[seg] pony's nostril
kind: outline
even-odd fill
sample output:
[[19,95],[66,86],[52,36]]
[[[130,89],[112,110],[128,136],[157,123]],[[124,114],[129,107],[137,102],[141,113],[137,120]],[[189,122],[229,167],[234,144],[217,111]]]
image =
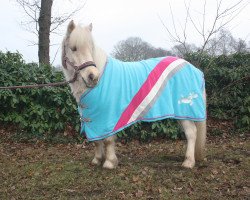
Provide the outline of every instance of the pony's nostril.
[[92,74],[89,74],[89,78],[88,76],[89,80],[93,81],[95,77],[94,78],[94,74],[90,73]]

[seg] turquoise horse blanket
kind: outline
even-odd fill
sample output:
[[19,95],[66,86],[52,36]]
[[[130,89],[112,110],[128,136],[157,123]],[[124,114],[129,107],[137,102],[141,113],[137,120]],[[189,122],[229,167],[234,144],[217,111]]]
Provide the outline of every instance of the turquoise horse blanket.
[[139,121],[145,121],[150,122],[160,120],[167,118],[184,119],[195,121],[204,121],[206,118],[206,106],[203,98],[203,94],[205,87],[204,77],[202,72],[191,64],[184,60],[174,57],[154,58],[137,62],[123,62],[113,58],[109,57],[98,84],[93,88],[86,91],[81,97],[78,109],[81,119],[81,133],[85,133],[88,140],[91,141],[100,140],[110,136]]

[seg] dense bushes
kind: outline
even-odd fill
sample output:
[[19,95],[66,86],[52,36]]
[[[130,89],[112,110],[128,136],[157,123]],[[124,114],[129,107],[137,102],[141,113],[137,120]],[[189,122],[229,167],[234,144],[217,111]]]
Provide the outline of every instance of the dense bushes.
[[[65,87],[61,87],[37,89],[0,90],[0,119],[1,123],[16,125],[22,130],[37,135],[53,135],[59,132],[63,132],[67,126],[73,127],[78,132],[80,124],[75,101],[70,93],[68,85]],[[196,65],[204,71],[205,75],[208,100],[208,116],[219,119],[224,119],[233,121],[237,130],[249,131],[250,121],[250,89],[249,85],[250,63],[250,54],[237,54],[226,56],[212,57],[195,53],[187,55],[186,59],[192,63],[196,63]],[[62,81],[63,77],[62,73],[49,66],[39,66],[36,64],[26,64],[19,53],[0,53],[0,85],[3,86],[55,82]],[[126,139],[135,138],[146,140],[156,137],[169,137],[174,138],[178,137],[180,133],[179,129],[172,120],[165,120],[161,122],[136,124],[122,132],[118,135],[123,135]]]
[[[68,125],[73,126],[77,129],[79,129],[79,121],[77,113],[77,108],[74,100],[71,95],[68,87],[56,87],[52,88],[32,89],[3,90],[0,90],[0,122],[7,124],[16,124],[20,129],[36,135],[53,134],[64,130]],[[0,53],[0,85],[2,86],[19,85],[41,83],[56,82],[62,81],[63,77],[62,73],[57,71],[49,66],[39,66],[36,64],[25,64],[20,54],[7,52],[8,53]]]
[[250,54],[246,54],[240,53],[227,56],[222,55],[217,57],[211,57],[211,56],[196,54],[198,53],[188,54],[186,59],[193,63],[199,62],[199,67],[203,70],[205,74],[206,84],[208,109],[208,113],[209,117],[213,117],[219,119],[223,119],[233,121],[238,131],[249,130],[250,124],[250,89],[249,85],[250,81]]

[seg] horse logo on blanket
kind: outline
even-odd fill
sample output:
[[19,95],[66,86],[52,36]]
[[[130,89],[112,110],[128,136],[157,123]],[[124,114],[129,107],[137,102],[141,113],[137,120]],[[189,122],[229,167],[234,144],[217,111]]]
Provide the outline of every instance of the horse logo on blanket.
[[206,108],[203,96],[205,85],[203,74],[201,71],[185,60],[174,57],[154,58],[137,62],[123,62],[110,57],[108,59],[97,86],[84,92],[81,97],[78,109],[81,117],[81,133],[85,133],[88,140],[91,141],[100,140],[110,136],[139,121],[145,121],[150,122],[160,120],[167,118],[184,119],[195,121],[202,121],[206,120]]

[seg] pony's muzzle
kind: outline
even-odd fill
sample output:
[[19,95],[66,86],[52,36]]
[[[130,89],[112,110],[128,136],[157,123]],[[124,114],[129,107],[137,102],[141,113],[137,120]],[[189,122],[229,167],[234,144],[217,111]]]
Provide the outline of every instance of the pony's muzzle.
[[90,67],[88,68],[84,69],[86,70],[81,70],[80,73],[84,82],[85,83],[87,87],[92,88],[96,86],[99,80],[99,74],[100,74],[97,68],[95,67]]
[[94,75],[96,74],[90,73],[88,76],[88,81],[89,85],[93,86],[93,88],[96,84],[97,85],[99,78],[99,76]]

